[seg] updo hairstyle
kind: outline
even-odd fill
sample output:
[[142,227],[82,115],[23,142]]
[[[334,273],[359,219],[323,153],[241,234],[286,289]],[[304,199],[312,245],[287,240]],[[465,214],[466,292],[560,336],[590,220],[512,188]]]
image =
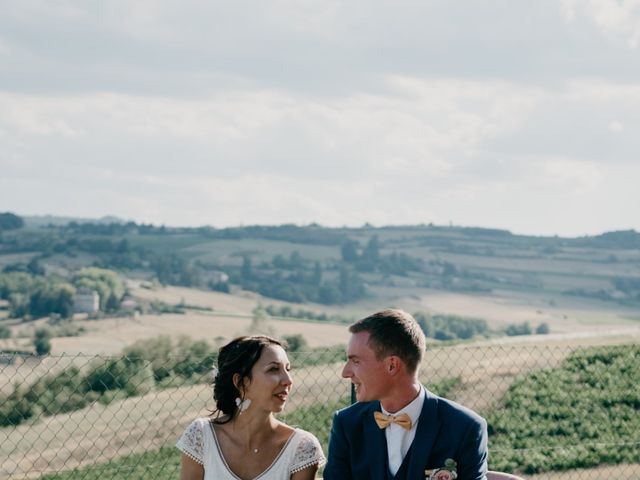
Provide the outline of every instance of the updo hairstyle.
[[[216,423],[226,423],[234,418],[237,412],[236,398],[244,399],[243,395],[234,383],[233,378],[235,374],[239,375],[238,385],[243,385],[246,378],[251,380],[251,372],[253,367],[259,359],[265,347],[275,345],[286,349],[286,344],[270,337],[261,335],[240,336],[220,348],[218,358],[218,368],[214,380],[213,397],[216,403],[216,410],[212,413],[217,414]],[[224,415],[224,420],[219,418]]]

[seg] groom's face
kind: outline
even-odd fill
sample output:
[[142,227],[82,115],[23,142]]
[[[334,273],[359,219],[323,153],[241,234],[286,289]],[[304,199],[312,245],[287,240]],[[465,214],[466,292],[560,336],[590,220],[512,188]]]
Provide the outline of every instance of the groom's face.
[[379,400],[384,397],[387,387],[387,383],[386,379],[387,375],[384,359],[377,359],[375,353],[368,344],[369,336],[369,332],[360,332],[352,334],[347,347],[347,362],[342,372],[342,376],[351,380],[355,387],[356,397],[359,402],[365,402],[375,400]]

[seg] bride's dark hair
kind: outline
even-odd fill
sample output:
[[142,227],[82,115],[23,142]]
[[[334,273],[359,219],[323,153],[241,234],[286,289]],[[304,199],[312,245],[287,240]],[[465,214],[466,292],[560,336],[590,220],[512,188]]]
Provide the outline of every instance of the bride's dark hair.
[[213,397],[216,403],[216,410],[212,413],[217,414],[216,423],[226,423],[234,418],[238,411],[236,403],[236,398],[243,400],[243,395],[234,382],[234,375],[238,374],[238,385],[243,385],[245,379],[251,380],[251,370],[260,357],[265,347],[276,345],[286,349],[286,344],[268,336],[258,335],[251,336],[240,336],[219,349],[217,372],[214,379]]

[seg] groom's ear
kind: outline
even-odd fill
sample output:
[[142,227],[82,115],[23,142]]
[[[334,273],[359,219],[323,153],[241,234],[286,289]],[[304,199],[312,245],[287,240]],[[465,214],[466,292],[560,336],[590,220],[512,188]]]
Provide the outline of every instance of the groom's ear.
[[399,357],[393,355],[386,358],[386,369],[389,374],[393,376],[397,374],[400,370],[401,365],[401,361]]

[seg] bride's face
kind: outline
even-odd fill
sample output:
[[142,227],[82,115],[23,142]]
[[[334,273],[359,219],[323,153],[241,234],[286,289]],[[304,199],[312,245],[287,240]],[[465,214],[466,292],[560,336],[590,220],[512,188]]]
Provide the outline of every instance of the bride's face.
[[244,396],[252,401],[251,407],[260,409],[276,413],[282,411],[286,403],[292,384],[292,379],[290,373],[291,367],[286,353],[282,347],[275,345],[269,345],[263,349],[261,356],[253,367],[251,372],[252,378],[246,383]]

